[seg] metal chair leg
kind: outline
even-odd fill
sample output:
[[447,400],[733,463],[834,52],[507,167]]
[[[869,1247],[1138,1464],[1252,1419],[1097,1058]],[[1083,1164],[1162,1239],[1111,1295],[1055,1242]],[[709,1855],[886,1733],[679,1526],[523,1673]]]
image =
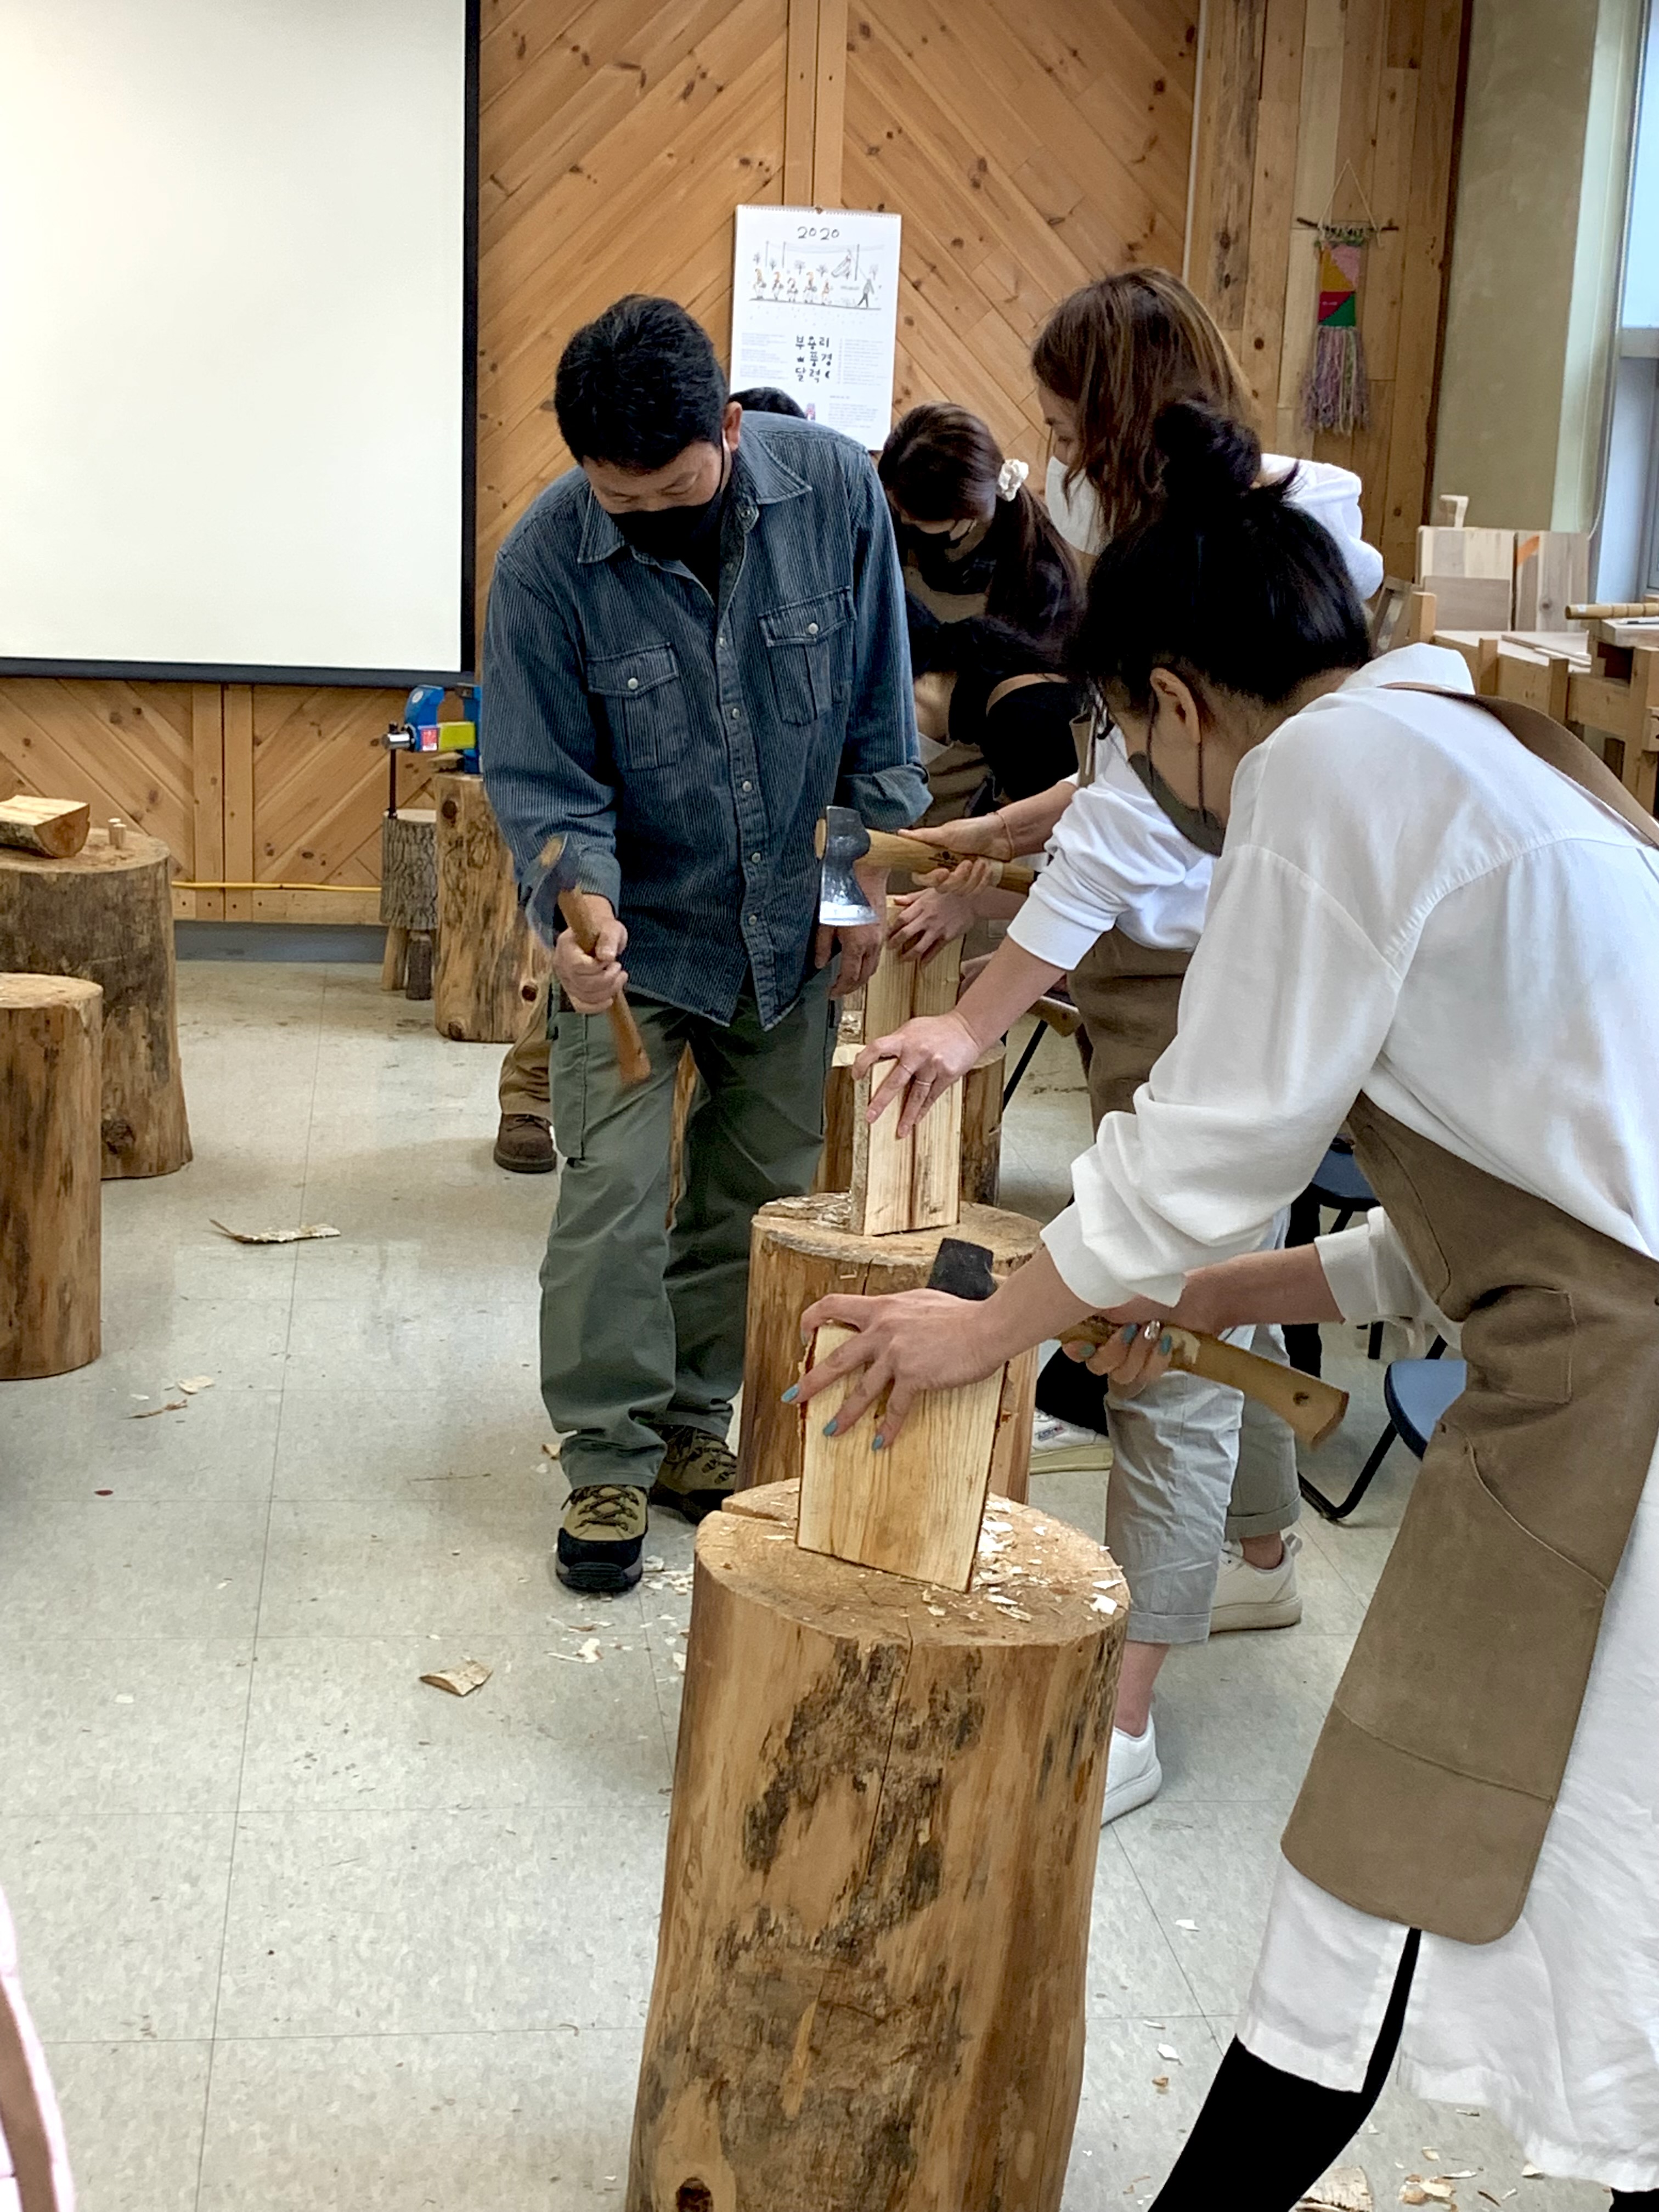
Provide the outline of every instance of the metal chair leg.
[[1045,1034],[1045,1024],[1038,1022],[1005,1088],[1002,1096],[1002,1107],[1006,1110],[1016,1091]]
[[1330,1499],[1304,1475],[1298,1476],[1302,1495],[1323,1517],[1334,1523],[1340,1523],[1357,1508],[1376,1475],[1399,1432],[1393,1419],[1389,1418],[1365,1464],[1345,1498],[1339,1503]]

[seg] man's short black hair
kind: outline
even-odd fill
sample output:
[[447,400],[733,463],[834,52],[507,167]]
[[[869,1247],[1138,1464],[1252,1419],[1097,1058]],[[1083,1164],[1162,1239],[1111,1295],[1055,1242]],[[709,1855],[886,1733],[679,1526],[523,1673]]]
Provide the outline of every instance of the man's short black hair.
[[561,431],[574,458],[643,473],[662,469],[695,442],[720,443],[728,391],[708,334],[681,306],[667,299],[633,294],[618,301],[571,337],[561,358],[556,379],[554,408]]
[[788,393],[778,387],[760,386],[732,392],[731,398],[748,413],[768,413],[805,420],[808,419],[805,410]]

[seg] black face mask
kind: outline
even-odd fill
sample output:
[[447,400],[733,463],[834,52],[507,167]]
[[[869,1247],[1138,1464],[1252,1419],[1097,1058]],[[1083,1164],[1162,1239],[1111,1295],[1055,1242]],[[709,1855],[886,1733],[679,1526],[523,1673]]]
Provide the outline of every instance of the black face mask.
[[924,532],[909,524],[896,525],[896,534],[902,565],[915,568],[929,588],[948,594],[973,594],[989,589],[998,562],[988,536],[965,555],[954,554],[949,534]]
[[611,519],[629,545],[664,562],[680,560],[692,566],[698,555],[711,552],[719,542],[726,493],[732,478],[730,449],[722,447],[725,458],[721,483],[714,495],[706,501],[611,514]]
[[[1202,805],[1202,752],[1199,755],[1200,803],[1196,807],[1182,799],[1160,775],[1151,759],[1152,727],[1149,724],[1146,751],[1127,753],[1128,764],[1160,809],[1184,838],[1200,852],[1212,857],[1218,857],[1224,848],[1226,823]],[[1156,725],[1156,695],[1152,724]]]

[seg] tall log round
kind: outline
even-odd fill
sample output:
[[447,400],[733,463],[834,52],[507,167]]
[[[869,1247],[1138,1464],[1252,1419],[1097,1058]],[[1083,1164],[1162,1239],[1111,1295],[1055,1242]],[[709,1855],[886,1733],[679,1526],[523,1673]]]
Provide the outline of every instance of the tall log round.
[[[798,1413],[781,1403],[781,1394],[795,1380],[801,1356],[799,1316],[816,1300],[830,1294],[884,1295],[926,1285],[942,1237],[948,1235],[990,1248],[994,1273],[1000,1279],[1031,1256],[1037,1248],[1041,1226],[1028,1217],[988,1206],[965,1204],[953,1225],[870,1237],[851,1230],[846,1194],[818,1194],[771,1202],[757,1212],[752,1226],[738,1480],[739,1489],[799,1479],[803,1461]],[[1034,1351],[1011,1362],[990,1474],[993,1492],[1023,1499],[1028,1477],[1036,1358]]]
[[993,1604],[981,1586],[962,1595],[798,1549],[789,1539],[795,1492],[777,1487],[746,1495],[701,1527],[656,1968],[635,2114],[625,2212],[1058,2212],[1083,2071],[1086,1956],[1102,1799],[1128,1594],[1108,1554],[1078,1531],[1014,1504],[991,1569],[1014,1609]]
[[98,1358],[100,1346],[100,1048],[102,994],[96,984],[73,977],[0,973],[0,1380],[49,1376],[82,1366]]
[[526,1002],[549,959],[522,919],[511,860],[480,777],[457,774],[441,779],[435,825],[437,937],[432,990],[434,1027],[451,1040],[512,1043],[522,1030]]
[[78,977],[97,983],[103,992],[101,1146],[105,1179],[155,1176],[175,1172],[192,1158],[178,1045],[175,963],[168,848],[159,840],[131,830],[118,848],[100,831],[73,857],[43,859],[0,849],[0,969]]

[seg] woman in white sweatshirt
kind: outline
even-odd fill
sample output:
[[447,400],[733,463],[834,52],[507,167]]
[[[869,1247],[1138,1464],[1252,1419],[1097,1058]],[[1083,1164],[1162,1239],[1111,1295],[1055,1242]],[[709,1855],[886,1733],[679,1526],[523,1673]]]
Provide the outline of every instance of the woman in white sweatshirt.
[[[923,952],[979,915],[1012,915],[1007,939],[951,1015],[919,1020],[872,1044],[865,1060],[896,1058],[900,1072],[878,1098],[908,1082],[905,1127],[1063,975],[1085,1019],[1092,1121],[1124,1109],[1174,1034],[1181,981],[1202,926],[1213,859],[1176,830],[1129,769],[1120,735],[1097,714],[1077,777],[934,835],[934,841],[1000,860],[1048,848],[1048,864],[1023,908],[1001,895],[945,888],[901,902],[900,942]],[[1169,1648],[1220,1632],[1292,1626],[1300,1615],[1292,1528],[1301,1511],[1293,1441],[1281,1422],[1221,1387],[1173,1373],[1141,1395],[1109,1400],[1115,1467],[1108,1498],[1107,1540],[1129,1581],[1133,1603],[1105,1809],[1109,1820],[1148,1802],[1162,1783],[1152,1693]],[[1032,361],[1054,444],[1047,489],[1053,520],[1087,562],[1159,509],[1164,465],[1153,426],[1170,403],[1194,398],[1224,417],[1248,422],[1252,403],[1227,344],[1200,301],[1168,271],[1139,268],[1099,280],[1060,303],[1036,340]],[[1330,534],[1362,599],[1381,582],[1382,558],[1363,540],[1358,478],[1345,470],[1270,456],[1261,470]],[[1098,1382],[1057,1358],[1038,1384],[1039,1413],[1089,1431],[1104,1427],[1106,1398]],[[1243,1328],[1238,1340],[1270,1357],[1285,1357],[1279,1331]]]
[[[876,1402],[891,1436],[919,1390],[965,1382],[1096,1309],[1121,1323],[1103,1358],[1126,1381],[1157,1364],[1166,1316],[1210,1328],[1247,1316],[1312,1322],[1437,1309],[1462,1325],[1467,1389],[1437,1430],[1289,1822],[1257,1972],[1232,2045],[1154,2212],[1287,2212],[1362,2124],[1398,2057],[1409,2090],[1495,2111],[1540,2170],[1605,2184],[1629,2212],[1659,2212],[1659,1177],[1651,1104],[1659,1090],[1659,829],[1589,750],[1536,711],[1475,698],[1454,654],[1417,646],[1367,665],[1364,628],[1324,536],[1255,481],[1256,454],[1224,438],[1192,444],[1180,497],[1096,572],[1082,643],[1149,789],[1179,827],[1224,847],[1175,1038],[1127,1113],[1107,1116],[1038,1256],[981,1305],[934,1294],[822,1301],[804,1317],[859,1332],[799,1387],[802,1398],[857,1370],[834,1430],[858,1449]],[[1346,1117],[1382,1209],[1361,1230],[1287,1254],[1252,1250]]]

